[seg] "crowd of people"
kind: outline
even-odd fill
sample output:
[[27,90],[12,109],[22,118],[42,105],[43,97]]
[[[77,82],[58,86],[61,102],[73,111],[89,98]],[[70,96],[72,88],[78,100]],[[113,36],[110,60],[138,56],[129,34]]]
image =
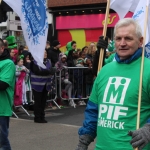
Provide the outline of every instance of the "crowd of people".
[[[5,48],[9,51],[10,57],[16,68],[15,79],[14,102],[14,110],[18,106],[22,106],[26,109],[32,108],[34,111],[34,122],[46,123],[44,110],[47,102],[51,95],[57,95],[57,102],[60,107],[67,104],[74,107],[77,105],[86,105],[86,104],[91,92],[94,80],[97,74],[97,68],[94,68],[93,65],[95,57],[97,50],[97,45],[93,42],[88,46],[83,47],[82,49],[78,49],[75,41],[68,42],[66,45],[66,52],[62,53],[60,50],[61,45],[58,40],[54,40],[51,45],[47,40],[44,54],[43,63],[46,67],[46,69],[40,67],[34,59],[31,54],[27,46],[22,45],[17,48],[16,40],[14,36],[10,36],[3,40]],[[103,40],[106,42],[105,47],[109,44],[107,40]],[[51,101],[48,105],[52,106],[53,104]],[[57,75],[57,83],[54,82]],[[75,97],[79,100],[74,101]],[[66,102],[64,104],[64,100],[69,100]],[[71,69],[68,67],[73,67]],[[95,69],[95,74],[93,73]],[[55,91],[57,87],[57,92]],[[62,90],[59,92],[60,88]],[[61,86],[61,88],[58,87]]]

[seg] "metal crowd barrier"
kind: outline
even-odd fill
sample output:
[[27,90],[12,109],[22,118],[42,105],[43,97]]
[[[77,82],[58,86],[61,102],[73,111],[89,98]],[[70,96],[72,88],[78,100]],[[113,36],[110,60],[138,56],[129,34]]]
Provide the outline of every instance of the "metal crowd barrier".
[[64,68],[59,72],[57,77],[59,82],[59,94],[62,100],[66,100],[66,98],[62,97],[62,90],[64,90],[66,85],[62,82],[62,78],[64,77],[65,79],[65,75],[67,71],[68,73],[69,79],[68,79],[72,84],[72,89],[71,98],[69,99],[73,100],[73,104],[75,99],[75,101],[79,100],[85,100],[87,99],[86,94],[86,88],[85,83],[86,85],[85,80],[84,69],[86,69],[89,67],[66,67],[68,68]]
[[[27,110],[22,106],[24,105],[20,105],[16,106],[14,105],[15,108],[22,108],[23,112],[24,111],[29,117],[30,115]],[[15,112],[13,110],[13,115],[17,118],[19,118]]]
[[[57,102],[57,99],[60,98],[62,99],[60,100],[69,100],[62,96],[62,90],[64,90],[66,85],[62,82],[62,79],[64,72],[68,72],[69,78],[68,80],[72,83],[72,89],[70,101],[71,99],[74,105],[74,109],[75,108],[75,104],[74,101],[86,100],[87,98],[85,93],[86,89],[85,77],[84,73],[84,69],[86,69],[89,67],[66,67],[68,68],[64,68],[59,72],[58,72],[53,76],[52,77],[52,87],[51,92],[50,90],[48,94],[47,102],[53,102],[60,110],[60,107]],[[18,106],[14,106],[17,108],[17,107],[21,107],[28,116],[30,116],[30,115],[26,109],[24,109],[22,105]],[[13,111],[13,115],[17,118],[18,116]]]
[[58,96],[57,92],[58,93],[57,89],[58,91],[57,85],[58,81],[57,83],[57,76],[55,72],[55,76],[54,74],[52,81],[53,82],[51,86],[52,87],[51,90],[50,92],[49,90],[47,102],[54,102],[54,103],[60,110],[60,107],[56,101],[58,97]]

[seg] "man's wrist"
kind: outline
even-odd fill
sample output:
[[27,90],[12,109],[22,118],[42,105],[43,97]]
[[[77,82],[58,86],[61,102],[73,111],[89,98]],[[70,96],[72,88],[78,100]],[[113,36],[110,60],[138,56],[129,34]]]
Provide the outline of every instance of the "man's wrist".
[[90,143],[94,141],[94,138],[91,136],[87,134],[83,135],[81,135],[79,139],[80,143],[84,143],[83,144],[88,146]]

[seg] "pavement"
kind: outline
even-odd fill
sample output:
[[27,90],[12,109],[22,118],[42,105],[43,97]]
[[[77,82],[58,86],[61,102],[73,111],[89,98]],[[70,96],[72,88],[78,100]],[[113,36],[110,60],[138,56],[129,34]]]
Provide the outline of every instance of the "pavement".
[[[78,142],[78,130],[81,126],[83,121],[84,115],[85,106],[79,106],[76,108],[69,108],[71,107],[60,109],[46,109],[46,119],[48,123],[41,124],[33,122],[33,112],[31,111],[28,112],[32,115],[30,117],[22,111],[16,113],[19,117],[19,119],[12,117],[10,120],[9,137],[12,148],[12,150],[75,150],[76,147]],[[88,150],[94,150],[94,148],[95,142],[91,143]]]

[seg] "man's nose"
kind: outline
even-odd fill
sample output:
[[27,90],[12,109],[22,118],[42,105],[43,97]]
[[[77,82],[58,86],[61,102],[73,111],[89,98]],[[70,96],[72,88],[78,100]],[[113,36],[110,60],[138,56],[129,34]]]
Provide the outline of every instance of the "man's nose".
[[121,46],[125,46],[126,44],[126,43],[125,39],[121,39],[120,44]]

